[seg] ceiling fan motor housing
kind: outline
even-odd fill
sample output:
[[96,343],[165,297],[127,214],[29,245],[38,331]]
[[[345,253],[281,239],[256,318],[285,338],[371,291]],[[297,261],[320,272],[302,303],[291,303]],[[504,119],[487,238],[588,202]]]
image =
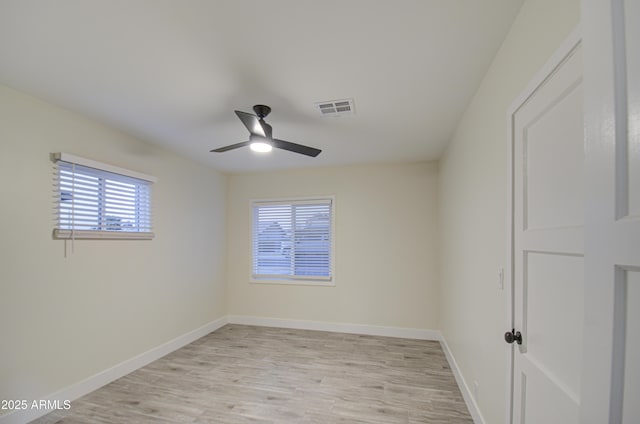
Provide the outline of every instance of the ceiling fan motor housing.
[[271,107],[264,105],[255,105],[254,104],[253,109],[256,115],[257,116],[261,119],[266,118],[264,117],[268,116],[271,111]]

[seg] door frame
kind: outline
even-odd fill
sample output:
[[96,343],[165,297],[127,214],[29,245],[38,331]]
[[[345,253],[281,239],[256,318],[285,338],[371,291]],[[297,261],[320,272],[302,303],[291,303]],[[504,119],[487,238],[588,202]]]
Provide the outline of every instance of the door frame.
[[[505,332],[514,327],[514,276],[513,272],[514,250],[514,148],[514,115],[545,82],[564,61],[579,45],[582,41],[580,26],[574,29],[542,67],[534,76],[524,89],[511,104],[507,111],[507,238],[506,242],[507,250],[507,257],[504,275],[504,279],[507,303]],[[514,373],[514,364],[515,344],[507,345],[506,362],[506,395],[505,424],[512,424],[514,385],[513,387]]]

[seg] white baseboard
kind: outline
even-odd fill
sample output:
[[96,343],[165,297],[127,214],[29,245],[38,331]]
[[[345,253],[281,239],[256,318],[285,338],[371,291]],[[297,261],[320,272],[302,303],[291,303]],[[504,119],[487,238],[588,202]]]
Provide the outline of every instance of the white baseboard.
[[[53,402],[58,401],[61,406],[65,400],[72,401],[81,397],[158,359],[218,329],[227,323],[226,316],[209,323],[156,347],[74,384],[42,398],[44,400]],[[53,411],[45,409],[27,409],[13,412],[0,416],[0,424],[25,424]]]
[[447,343],[443,335],[441,337],[440,342],[446,357],[457,383],[470,414],[475,424],[485,424],[484,419],[468,385],[467,384]]
[[440,341],[440,332],[435,330],[395,327],[380,326],[357,324],[301,320],[297,320],[274,318],[238,315],[229,315],[227,318],[229,324],[237,324],[299,329],[324,331],[381,336]]

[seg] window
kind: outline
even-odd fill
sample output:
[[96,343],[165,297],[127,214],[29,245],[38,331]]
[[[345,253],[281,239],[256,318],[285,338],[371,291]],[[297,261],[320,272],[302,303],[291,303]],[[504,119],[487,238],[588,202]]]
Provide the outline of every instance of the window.
[[57,153],[53,155],[55,163],[56,184],[54,189],[55,195],[56,225],[54,231],[54,238],[63,239],[75,238],[150,239],[154,237],[151,222],[151,186],[156,178],[150,176],[63,153]]
[[257,281],[272,280],[292,281],[301,280],[311,280],[328,284],[333,280],[333,198],[322,198],[320,199],[305,199],[278,201],[253,201],[253,279]]

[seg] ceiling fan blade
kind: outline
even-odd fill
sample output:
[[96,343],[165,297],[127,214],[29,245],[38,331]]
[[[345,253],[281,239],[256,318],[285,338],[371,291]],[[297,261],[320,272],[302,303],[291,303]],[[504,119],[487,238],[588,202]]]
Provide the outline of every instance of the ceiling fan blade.
[[252,142],[248,141],[244,141],[246,142],[242,142],[226,146],[216,149],[211,150],[210,152],[225,152],[231,150],[249,145]]
[[262,127],[265,134],[265,137],[269,139],[272,139],[272,126],[262,120],[260,123]]
[[272,139],[273,145],[274,147],[285,150],[309,156],[314,157],[318,156],[321,152],[321,150],[315,148],[294,143],[278,139]]
[[266,137],[267,135],[258,117],[252,114],[236,110],[235,112],[236,114],[251,134]]

